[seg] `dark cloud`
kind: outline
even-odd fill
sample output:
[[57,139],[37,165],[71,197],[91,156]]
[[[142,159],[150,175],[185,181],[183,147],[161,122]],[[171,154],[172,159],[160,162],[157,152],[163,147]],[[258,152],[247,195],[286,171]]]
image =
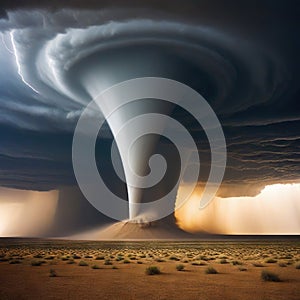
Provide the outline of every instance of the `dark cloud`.
[[[83,108],[92,99],[93,91],[130,78],[145,76],[160,76],[178,80],[190,86],[202,94],[209,102],[222,123],[228,147],[228,162],[224,183],[236,185],[241,184],[245,185],[298,180],[300,172],[300,122],[299,89],[300,46],[299,39],[299,5],[297,1],[246,1],[242,3],[235,1],[206,1],[196,4],[192,1],[142,1],[125,1],[81,1],[61,2],[31,1],[17,5],[10,1],[2,4],[0,27],[3,39],[0,43],[0,139],[0,185],[11,187],[44,190],[75,184],[71,160],[71,150],[72,136],[76,122]],[[188,114],[176,109],[174,114],[191,130],[198,141],[200,153],[205,157],[206,142],[202,142],[201,129]],[[100,151],[99,156],[104,155],[110,138]],[[94,76],[103,85],[95,87]],[[110,137],[107,126],[103,134]]]

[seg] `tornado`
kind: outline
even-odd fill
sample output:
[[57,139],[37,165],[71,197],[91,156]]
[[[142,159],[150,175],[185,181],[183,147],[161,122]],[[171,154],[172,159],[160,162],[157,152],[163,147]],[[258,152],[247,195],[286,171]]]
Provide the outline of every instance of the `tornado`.
[[[151,130],[157,134],[149,134],[143,135],[140,139],[136,137],[137,127],[141,133],[149,131],[149,124],[142,118],[137,117],[149,114],[149,112],[154,111],[158,114],[164,115],[169,114],[172,110],[172,104],[159,102],[152,99],[137,99],[134,103],[124,104],[122,98],[103,98],[98,103],[101,111],[108,124],[113,135],[115,144],[120,156],[124,173],[124,178],[122,175],[122,170],[116,170],[120,178],[126,183],[128,196],[129,218],[130,222],[147,222],[147,216],[150,212],[141,208],[140,203],[147,200],[147,187],[150,187],[162,178],[164,174],[157,174],[157,168],[159,163],[150,167],[151,162],[151,158],[155,158],[155,152],[159,139],[158,133],[162,133],[165,126],[164,120],[160,120],[150,126]],[[87,83],[87,89],[91,94],[94,99],[102,92],[93,85],[91,89]],[[127,123],[136,117],[134,126],[126,126]],[[163,158],[160,165],[166,167]],[[151,172],[156,174],[149,175]],[[112,114],[108,113],[113,110]]]

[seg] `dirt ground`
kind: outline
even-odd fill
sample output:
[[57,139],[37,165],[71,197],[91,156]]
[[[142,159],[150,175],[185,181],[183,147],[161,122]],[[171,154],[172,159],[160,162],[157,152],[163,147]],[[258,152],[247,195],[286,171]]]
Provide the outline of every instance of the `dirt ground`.
[[[182,299],[296,299],[300,300],[300,272],[298,268],[300,261],[300,242],[258,242],[154,242],[87,242],[24,240],[0,240],[0,299]],[[281,282],[266,282],[261,279],[262,270],[271,271],[279,276]],[[162,272],[158,275],[148,275],[144,272],[148,266],[157,266]],[[206,274],[207,267],[212,267],[217,270],[218,274]],[[184,266],[184,270],[179,272],[176,268],[180,264]],[[55,277],[50,276],[51,268],[53,273]]]

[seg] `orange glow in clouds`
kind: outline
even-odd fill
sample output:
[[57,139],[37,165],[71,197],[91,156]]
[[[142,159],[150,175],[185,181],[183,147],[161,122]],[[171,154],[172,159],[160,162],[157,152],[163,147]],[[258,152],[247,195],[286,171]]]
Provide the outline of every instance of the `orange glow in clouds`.
[[[216,197],[205,209],[199,209],[199,205],[201,197],[201,191],[196,191],[183,206],[177,209],[175,214],[179,227],[190,232],[198,232],[202,231],[220,234],[300,234],[300,184],[276,184],[266,186],[257,196],[251,197],[234,197],[226,198]],[[180,187],[177,198],[177,203],[181,194],[184,194],[185,187]]]

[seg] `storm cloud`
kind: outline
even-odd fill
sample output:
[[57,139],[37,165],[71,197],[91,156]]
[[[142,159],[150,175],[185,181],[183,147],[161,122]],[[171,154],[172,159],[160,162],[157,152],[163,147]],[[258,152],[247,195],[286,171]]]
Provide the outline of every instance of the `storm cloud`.
[[[262,187],[269,183],[298,181],[300,172],[300,113],[299,90],[300,45],[299,40],[299,4],[295,1],[261,1],[257,8],[250,0],[243,3],[236,1],[194,4],[191,0],[182,7],[180,1],[165,1],[163,5],[155,1],[129,2],[125,5],[120,0],[113,3],[89,1],[84,5],[75,0],[66,7],[56,1],[51,8],[42,2],[38,5],[34,2],[21,6],[4,3],[0,25],[2,40],[0,44],[0,138],[0,185],[23,189],[48,190],[76,184],[72,167],[71,155],[72,137],[78,118],[95,93],[127,79],[146,76],[158,76],[177,80],[186,84],[197,91],[208,101],[220,120],[226,137],[228,156],[224,184]],[[172,113],[193,133],[205,165],[210,160],[206,152],[207,145],[200,125],[186,112],[177,109]],[[102,133],[105,140],[98,152],[99,157],[104,155],[111,142],[111,135],[107,125]],[[103,170],[109,167],[104,165]]]

